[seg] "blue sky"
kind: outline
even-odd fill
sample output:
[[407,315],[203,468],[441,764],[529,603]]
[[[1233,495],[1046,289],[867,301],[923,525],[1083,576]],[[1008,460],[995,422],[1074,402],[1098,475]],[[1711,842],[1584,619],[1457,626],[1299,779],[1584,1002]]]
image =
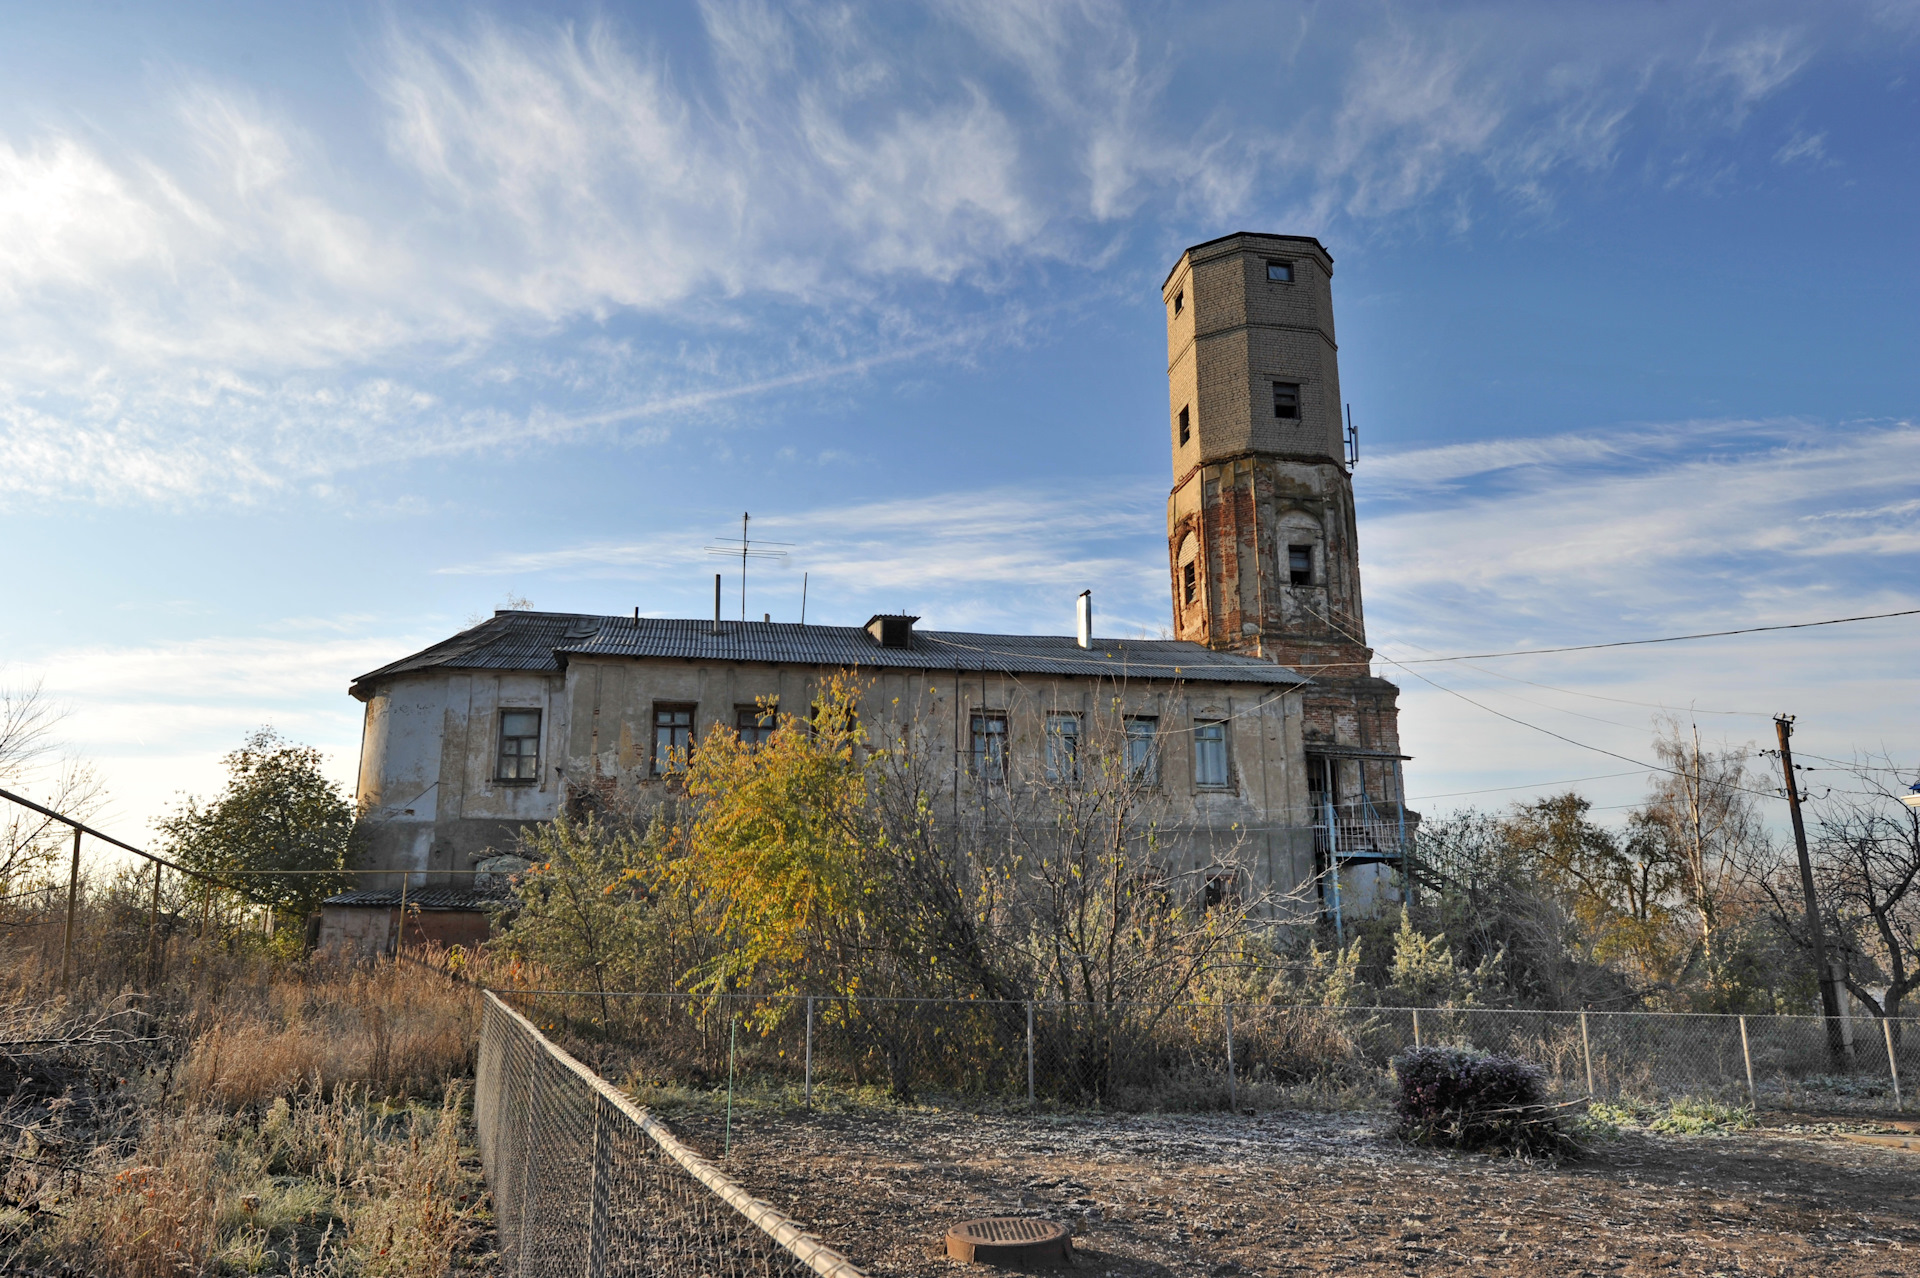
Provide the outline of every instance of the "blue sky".
[[[360,727],[347,680],[521,596],[541,608],[699,615],[709,606],[712,539],[736,533],[741,510],[793,552],[750,581],[749,611],[794,618],[807,572],[810,620],[856,624],[877,609],[911,609],[934,627],[1066,632],[1077,591],[1093,588],[1104,632],[1155,634],[1166,624],[1164,350],[1157,287],[1183,246],[1242,228],[1318,235],[1333,252],[1343,383],[1363,436],[1357,483],[1370,638],[1387,657],[1572,643],[1920,607],[1920,252],[1919,5],[1884,4],[1082,5],[1078,4],[532,6],[6,6],[0,68],[0,535],[8,549],[0,679],[43,682],[73,709],[64,733],[110,782],[114,828],[138,835],[178,792],[213,789],[220,755],[262,721],[325,748],[348,777]],[[1458,696],[1639,760],[1659,707],[1695,708],[1710,739],[1759,739],[1776,709],[1801,715],[1800,748],[1833,757],[1913,748],[1915,619],[1682,646],[1436,667],[1401,676],[1410,789],[1431,811],[1531,792],[1456,793],[1629,771],[1631,766],[1502,720]],[[1610,810],[1641,793],[1639,773],[1581,784]]]

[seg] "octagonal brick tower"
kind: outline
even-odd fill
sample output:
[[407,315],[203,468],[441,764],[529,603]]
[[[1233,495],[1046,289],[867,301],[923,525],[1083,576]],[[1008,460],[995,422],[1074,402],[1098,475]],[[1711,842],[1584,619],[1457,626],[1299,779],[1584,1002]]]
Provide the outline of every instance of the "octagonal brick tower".
[[1168,337],[1169,418],[1173,484],[1167,508],[1174,635],[1217,649],[1265,657],[1315,679],[1305,694],[1305,730],[1312,788],[1345,806],[1364,797],[1378,811],[1398,808],[1397,687],[1373,675],[1365,635],[1354,501],[1343,426],[1331,292],[1332,258],[1315,238],[1242,232],[1199,244],[1184,252],[1162,286]]

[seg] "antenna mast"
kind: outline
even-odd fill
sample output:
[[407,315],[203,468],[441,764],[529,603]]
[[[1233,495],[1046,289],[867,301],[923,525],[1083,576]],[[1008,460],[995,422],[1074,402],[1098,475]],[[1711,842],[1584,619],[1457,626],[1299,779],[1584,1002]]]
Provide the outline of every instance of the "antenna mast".
[[[748,559],[755,558],[777,560],[786,558],[787,550],[760,549],[749,539],[750,523],[750,512],[742,512],[742,532],[737,549],[732,544],[710,545],[703,549],[710,554],[731,556],[737,553],[741,560],[741,622],[745,622],[747,618],[746,603],[746,586]],[[764,541],[758,544],[763,547],[787,547],[795,543],[772,542]],[[717,538],[721,543],[732,543],[737,539]]]

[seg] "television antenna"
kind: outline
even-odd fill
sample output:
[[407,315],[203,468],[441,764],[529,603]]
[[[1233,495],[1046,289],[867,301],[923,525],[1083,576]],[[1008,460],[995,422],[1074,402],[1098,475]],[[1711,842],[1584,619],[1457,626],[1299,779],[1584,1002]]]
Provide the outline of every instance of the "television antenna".
[[754,542],[749,537],[750,513],[743,512],[741,538],[719,538],[713,539],[728,544],[704,547],[707,554],[728,556],[739,555],[742,567],[741,584],[741,621],[746,622],[746,584],[749,559],[781,560],[787,557],[786,549],[763,549],[758,547],[791,547],[794,543],[768,541]]

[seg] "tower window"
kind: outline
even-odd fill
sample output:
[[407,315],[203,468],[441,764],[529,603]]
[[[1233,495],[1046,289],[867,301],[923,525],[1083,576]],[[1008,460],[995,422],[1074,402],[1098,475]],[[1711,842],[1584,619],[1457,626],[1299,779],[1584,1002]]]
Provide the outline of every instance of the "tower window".
[[1183,603],[1190,606],[1195,602],[1197,589],[1196,584],[1196,571],[1194,562],[1190,561],[1181,566]]
[[1273,390],[1274,417],[1286,419],[1299,419],[1299,414],[1300,385],[1296,383],[1273,382],[1272,386]]
[[1184,306],[1184,291],[1176,293],[1173,305],[1174,315],[1177,317],[1182,314]]
[[1293,267],[1291,262],[1268,260],[1266,266],[1268,280],[1278,282],[1294,282]]
[[1289,576],[1290,584],[1297,586],[1310,586],[1314,583],[1312,545],[1295,545],[1288,546]]
[[1178,415],[1178,438],[1181,445],[1187,444],[1190,440],[1190,412],[1188,406],[1181,406]]

